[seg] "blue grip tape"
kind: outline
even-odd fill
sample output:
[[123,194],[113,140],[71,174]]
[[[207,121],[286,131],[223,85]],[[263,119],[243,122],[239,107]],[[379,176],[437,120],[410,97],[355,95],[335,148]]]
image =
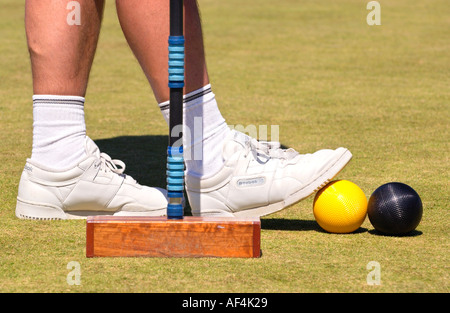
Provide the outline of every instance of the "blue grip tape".
[[169,54],[169,71],[168,69],[169,75],[169,88],[183,88],[185,79],[184,74],[184,58],[185,60],[184,36],[169,36],[169,48],[168,46]]
[[[167,195],[169,199],[183,198],[184,184],[184,168],[183,147],[173,147],[169,146],[167,150],[168,157],[167,158],[167,189],[168,193]],[[168,218],[173,219],[179,219],[183,217],[183,205],[176,203],[169,203],[167,209],[167,214]]]
[[182,219],[183,217],[183,208],[181,204],[170,204],[169,202],[167,209],[167,214],[168,218],[173,219]]
[[169,146],[167,151],[168,155],[167,160],[167,172],[166,170],[167,178],[167,190],[170,192],[183,192],[184,188],[184,164],[183,151],[183,147],[173,147]]
[[183,192],[176,192],[170,191],[172,192],[168,192],[168,197],[171,198],[183,198]]

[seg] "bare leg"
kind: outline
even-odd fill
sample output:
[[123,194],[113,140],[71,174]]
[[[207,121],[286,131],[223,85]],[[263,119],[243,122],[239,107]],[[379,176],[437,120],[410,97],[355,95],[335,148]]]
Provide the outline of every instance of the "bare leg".
[[[168,75],[168,47],[169,25],[169,1],[116,0],[119,19],[124,33],[131,48],[141,65],[148,80],[151,85],[158,103],[169,100]],[[201,24],[196,0],[185,0],[185,34],[186,42],[185,46],[186,56],[185,71],[186,75],[185,94],[198,89],[208,84],[209,80],[206,67]]]
[[25,22],[28,46],[31,60],[34,94],[41,94],[85,96],[89,74],[93,60],[97,44],[104,5],[104,0],[79,0],[81,15],[81,25],[68,25],[67,16],[71,11],[67,7],[67,1],[47,0],[26,0]]
[[[223,166],[222,151],[222,143],[230,131],[218,108],[214,95],[211,90],[206,66],[201,23],[196,0],[184,0],[185,73],[185,82],[184,95],[190,94],[184,106],[184,134],[183,138],[184,154],[188,173],[200,176],[211,175]],[[119,19],[124,33],[130,46],[148,79],[165,120],[169,123],[169,106],[170,90],[168,86],[168,41],[170,26],[170,5],[169,1],[116,0]],[[191,136],[186,136],[187,130],[191,132]]]
[[[39,164],[56,169],[66,169],[77,164],[85,155],[86,128],[84,114],[84,97],[86,93],[89,74],[93,61],[99,35],[101,21],[103,13],[104,0],[80,0],[73,2],[80,7],[68,6],[69,1],[47,0],[26,0],[25,21],[27,40],[30,55],[33,83],[33,143],[31,159]],[[75,25],[70,24],[72,12],[77,16]]]

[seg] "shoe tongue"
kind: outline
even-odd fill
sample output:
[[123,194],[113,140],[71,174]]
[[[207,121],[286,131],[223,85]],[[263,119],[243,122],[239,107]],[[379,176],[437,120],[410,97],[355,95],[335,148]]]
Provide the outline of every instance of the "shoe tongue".
[[243,146],[245,146],[247,142],[251,140],[251,137],[241,132],[235,131],[234,130],[232,135],[233,137],[232,141],[233,140],[238,143],[239,143]]
[[233,130],[232,131],[226,141],[223,150],[223,156],[225,159],[229,159],[232,155],[246,147],[246,143],[252,138],[247,135],[243,133]]
[[97,157],[98,159],[100,156],[100,151],[98,147],[93,140],[86,136],[86,140],[85,145],[86,154],[89,156],[93,155]]

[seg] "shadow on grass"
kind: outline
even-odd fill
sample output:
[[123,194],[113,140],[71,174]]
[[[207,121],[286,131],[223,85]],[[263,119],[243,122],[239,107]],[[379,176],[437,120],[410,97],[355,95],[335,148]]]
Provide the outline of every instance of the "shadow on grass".
[[118,159],[123,161],[126,165],[125,173],[131,176],[143,185],[166,188],[166,172],[165,174],[168,137],[160,135],[150,135],[148,136],[125,136],[103,139],[94,140],[101,151],[111,156],[112,159]]
[[311,220],[288,219],[272,218],[261,218],[261,228],[267,230],[276,230],[299,231],[324,231],[320,227],[315,221]]
[[[261,221],[261,228],[268,230],[275,230],[298,231],[314,231],[324,233],[328,233],[319,226],[317,222],[313,220],[286,219],[272,218],[274,219],[266,218],[262,218]],[[361,227],[355,231],[348,234],[354,234],[363,233],[369,231],[365,228]],[[337,234],[340,235],[347,235],[345,234]]]
[[386,234],[378,231],[374,229],[367,231],[372,235],[382,236],[391,237],[414,237],[422,235],[423,233],[422,231],[414,230],[410,232],[403,234],[396,235],[394,234]]

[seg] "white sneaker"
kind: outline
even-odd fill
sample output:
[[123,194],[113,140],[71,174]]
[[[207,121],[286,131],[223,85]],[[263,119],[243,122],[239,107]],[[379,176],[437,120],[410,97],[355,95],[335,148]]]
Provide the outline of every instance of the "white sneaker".
[[350,151],[344,148],[319,150],[313,154],[306,154],[302,155],[292,149],[283,150],[278,147],[269,143],[262,143],[244,134],[233,130],[224,145],[223,156],[225,163],[223,168],[213,177],[202,179],[186,174],[186,189],[193,216],[200,216],[261,217],[281,210],[307,197],[322,187],[341,171],[352,158]]
[[95,143],[87,137],[85,146],[87,157],[72,169],[59,172],[45,168],[28,159],[24,168],[19,185],[16,209],[16,217],[24,219],[62,219],[85,218],[89,215],[156,216],[165,215],[167,205],[166,190],[139,185],[133,178],[124,174],[125,164],[118,160],[112,160],[107,154],[101,153]]

